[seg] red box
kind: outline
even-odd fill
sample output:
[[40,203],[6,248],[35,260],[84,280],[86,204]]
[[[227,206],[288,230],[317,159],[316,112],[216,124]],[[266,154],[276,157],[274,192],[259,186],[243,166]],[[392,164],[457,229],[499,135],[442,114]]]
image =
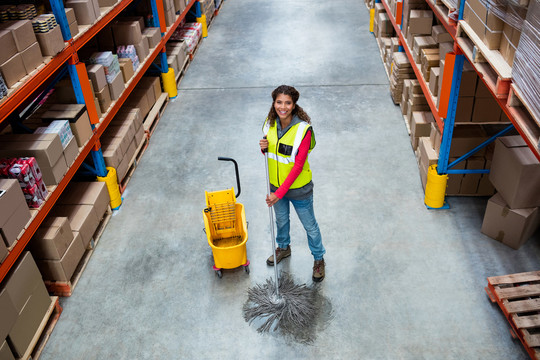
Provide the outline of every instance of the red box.
[[9,158],[5,159],[0,159],[0,177],[7,178],[10,176],[9,171],[12,165],[16,163],[17,159],[13,158]]
[[24,188],[23,191],[27,203],[30,208],[38,208],[43,204],[44,200],[42,196],[41,192],[37,184],[34,184],[34,185]]
[[17,160],[17,162],[11,166],[10,170],[9,168],[10,177],[18,180],[21,187],[23,189],[34,186],[36,183],[33,173],[28,165],[23,161]]
[[24,158],[19,158],[19,161],[22,161],[29,166],[36,180],[36,182],[42,179],[42,174],[38,164],[35,158],[33,157],[22,157]]

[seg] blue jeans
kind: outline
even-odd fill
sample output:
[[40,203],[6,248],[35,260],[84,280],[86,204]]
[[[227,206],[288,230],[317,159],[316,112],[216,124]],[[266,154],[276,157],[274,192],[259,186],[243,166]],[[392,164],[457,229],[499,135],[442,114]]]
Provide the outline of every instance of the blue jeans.
[[292,203],[298,216],[306,231],[310,250],[315,260],[321,260],[325,253],[325,249],[322,243],[322,237],[314,214],[313,205],[313,194],[309,198],[300,200],[289,199],[285,196],[273,205],[276,218],[277,230],[276,241],[279,247],[285,249],[290,243],[290,220],[289,216],[290,210],[290,203]]

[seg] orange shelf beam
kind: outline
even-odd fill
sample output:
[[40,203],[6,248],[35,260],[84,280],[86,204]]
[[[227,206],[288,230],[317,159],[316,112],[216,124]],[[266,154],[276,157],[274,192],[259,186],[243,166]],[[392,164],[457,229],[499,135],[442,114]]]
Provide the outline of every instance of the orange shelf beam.
[[[0,266],[0,283],[1,283],[49,212],[52,208],[81,165],[88,155],[96,146],[99,148],[99,138],[144,74],[158,54],[163,48],[175,29],[186,15],[195,0],[192,1],[169,29],[158,45],[152,52],[132,79],[120,97],[109,111],[103,121],[99,126],[94,129],[94,134],[83,148],[76,159],[60,182],[44,203],[38,213],[32,220],[14,247]],[[41,81],[40,84],[47,79],[50,75],[70,58],[74,51],[77,45],[72,46],[68,46],[63,52],[53,59],[50,63],[23,86],[27,93],[25,99],[32,93],[29,83],[37,84],[38,77]],[[0,111],[6,111],[8,115],[11,111],[7,112],[5,106],[6,102],[10,101],[11,106],[16,106],[21,103],[15,103],[15,98],[9,98],[0,105]],[[129,4],[132,0],[126,0],[121,2],[114,10],[116,15]],[[53,70],[48,70],[45,74],[44,70],[50,66],[52,67],[51,63],[56,66]],[[103,18],[95,26],[102,28],[105,25],[100,23]],[[84,40],[78,39],[75,43],[81,40],[80,46],[84,45]],[[110,21],[115,15],[108,20]],[[106,16],[114,12],[112,11]]]
[[397,24],[395,19],[392,14],[389,7],[384,0],[382,2],[394,28],[399,38],[401,46],[403,47],[405,51],[421,87],[428,104],[434,117],[441,132],[442,133],[444,127],[444,123],[438,112],[437,106],[429,89],[429,88],[424,79],[420,69],[415,62],[410,49],[404,38],[400,28]]

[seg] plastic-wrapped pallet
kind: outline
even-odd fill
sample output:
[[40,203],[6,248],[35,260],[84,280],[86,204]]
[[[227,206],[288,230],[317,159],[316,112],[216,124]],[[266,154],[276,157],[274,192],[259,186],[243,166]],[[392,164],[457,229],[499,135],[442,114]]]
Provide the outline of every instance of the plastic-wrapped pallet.
[[122,45],[117,47],[117,54],[119,58],[127,58],[131,59],[133,66],[133,70],[136,71],[140,64],[138,56],[134,45]]
[[202,35],[202,24],[198,23],[187,23],[183,26],[178,28],[173,34],[170,39],[178,41],[184,41],[189,52],[193,52],[195,49]]
[[540,5],[538,0],[532,0],[529,5],[527,16],[522,28],[522,32],[518,48],[515,56],[512,73],[512,77],[515,84],[528,104],[530,109],[538,124],[540,125]]

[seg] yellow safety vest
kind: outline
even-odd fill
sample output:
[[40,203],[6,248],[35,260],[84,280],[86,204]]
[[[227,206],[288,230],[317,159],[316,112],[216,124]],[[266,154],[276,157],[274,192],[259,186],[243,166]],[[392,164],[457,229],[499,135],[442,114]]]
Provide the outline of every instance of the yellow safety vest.
[[[266,136],[269,144],[268,151],[268,166],[270,183],[278,188],[285,180],[294,166],[295,160],[299,147],[307,132],[312,127],[307,123],[302,121],[290,127],[282,137],[278,139],[276,122],[280,120],[277,118],[272,127],[269,122],[267,118],[263,126],[263,132]],[[289,189],[295,189],[300,188],[308,184],[312,179],[312,175],[307,158],[302,170]],[[312,131],[309,153],[314,148],[316,143],[314,135]]]

